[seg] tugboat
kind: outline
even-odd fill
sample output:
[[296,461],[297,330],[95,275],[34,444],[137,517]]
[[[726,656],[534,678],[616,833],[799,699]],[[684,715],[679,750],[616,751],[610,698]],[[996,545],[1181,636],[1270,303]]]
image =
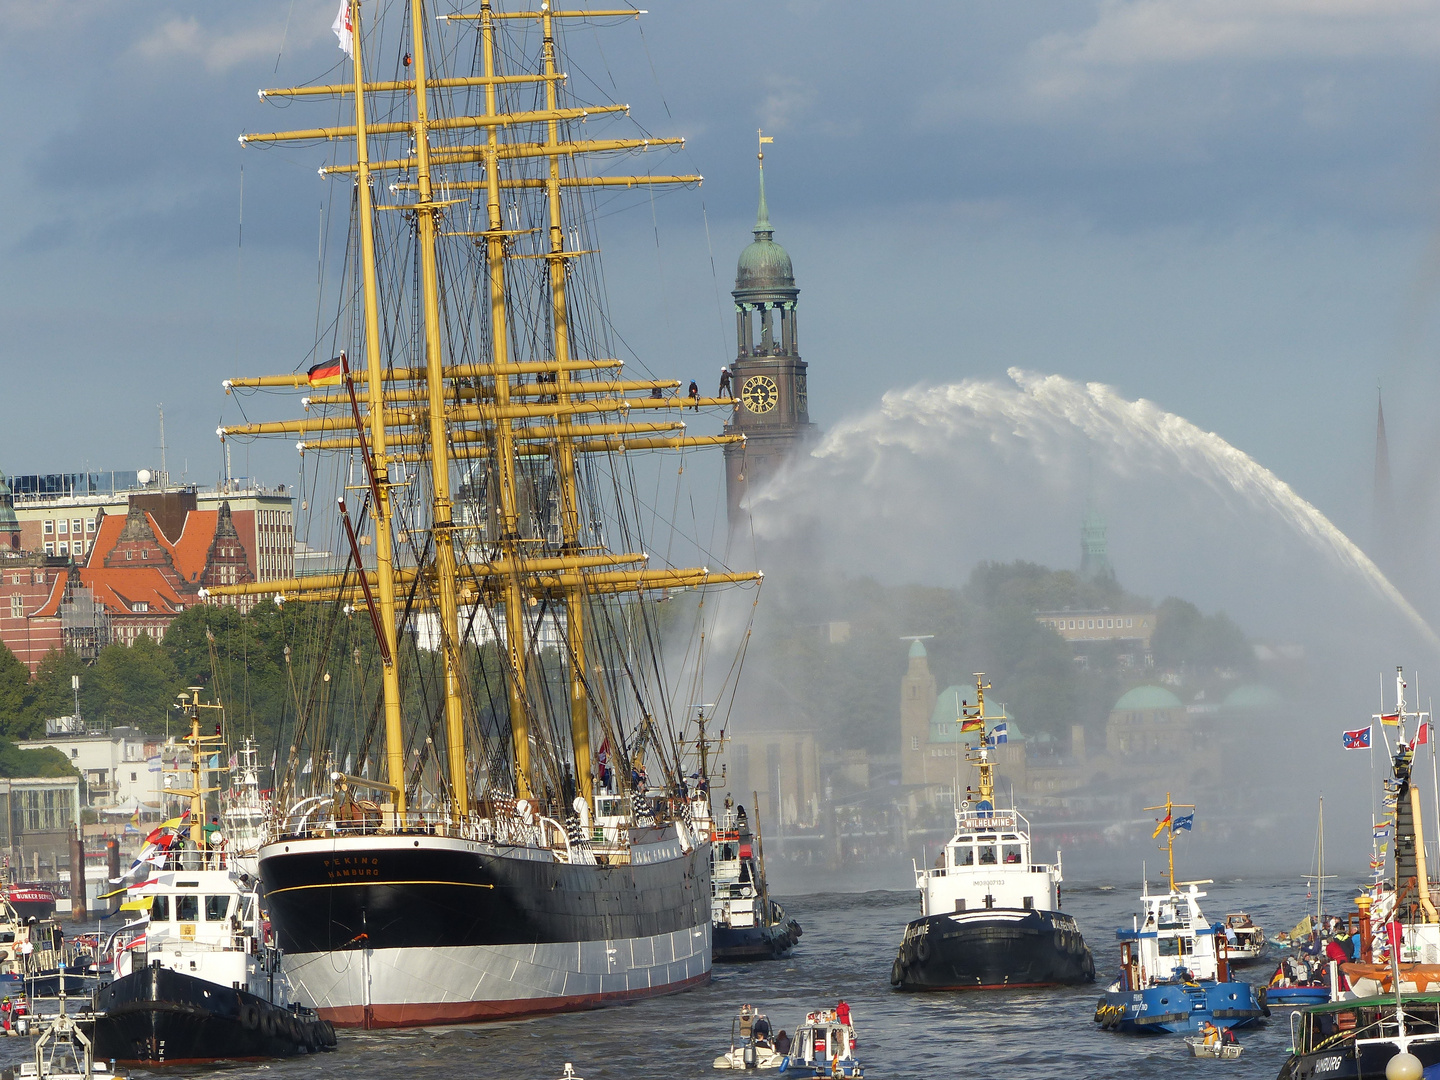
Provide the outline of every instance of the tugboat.
[[955,809],[956,830],[933,869],[914,869],[921,902],[921,917],[909,923],[891,970],[891,985],[906,991],[1046,987],[1094,982],[1094,960],[1073,917],[1060,910],[1061,865],[1032,862],[1029,822],[1015,808],[995,809],[992,749],[1005,732],[995,733],[987,725],[1005,718],[985,714],[983,674],[976,674],[976,706],[963,705],[957,721],[965,733],[975,732],[979,739],[966,755],[979,771],[978,789]]
[[200,710],[220,707],[200,704],[198,687],[180,696],[190,718],[190,789],[170,788],[171,793],[190,797],[189,826],[164,839],[162,863],[147,880],[130,887],[123,909],[147,913],[112,935],[107,950],[112,956],[115,980],[95,994],[94,1044],[100,1057],[146,1066],[287,1057],[334,1048],[336,1040],[331,1024],[290,1003],[278,951],[264,943],[259,932],[259,896],[254,881],[236,871],[214,828],[205,826],[206,759],[222,736],[200,735]]
[[1165,814],[1154,833],[1167,832],[1168,892],[1150,894],[1147,881],[1142,888],[1143,924],[1137,916],[1133,929],[1116,930],[1120,943],[1120,975],[1100,999],[1093,1019],[1105,1029],[1130,1033],[1159,1032],[1198,1034],[1210,1023],[1221,1030],[1250,1024],[1270,1015],[1268,1009],[1250,984],[1231,980],[1227,962],[1216,938],[1223,940],[1223,924],[1208,924],[1197,901],[1206,895],[1196,887],[1209,881],[1184,882],[1188,890],[1181,892],[1174,878],[1173,844],[1175,831],[1191,828],[1194,813],[1175,819],[1175,807],[1168,792],[1164,808]]
[[788,955],[803,932],[795,919],[787,916],[780,904],[770,899],[764,871],[763,848],[758,828],[752,833],[743,806],[737,807],[727,796],[711,851],[712,887],[712,958],[717,961],[779,958]]
[[796,1032],[790,1052],[783,1057],[778,1075],[802,1077],[845,1077],[863,1080],[863,1068],[855,1057],[854,1048],[856,1039],[848,1008],[842,1004],[842,1008],[810,1012]]

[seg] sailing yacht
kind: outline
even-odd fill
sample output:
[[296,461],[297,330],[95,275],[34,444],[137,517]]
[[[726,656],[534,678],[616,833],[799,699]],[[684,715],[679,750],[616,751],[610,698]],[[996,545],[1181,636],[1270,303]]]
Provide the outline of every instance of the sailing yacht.
[[[303,416],[222,427],[221,438],[291,437],[342,476],[333,536],[350,563],[338,573],[213,588],[214,595],[304,601],[334,624],[357,617],[374,629],[365,651],[380,693],[358,719],[353,764],[341,765],[317,689],[301,699],[293,748],[281,773],[258,866],[287,975],[304,1001],[337,1026],[387,1027],[473,1021],[587,1008],[704,984],[711,976],[709,791],[687,780],[684,702],[702,690],[697,646],[685,646],[680,671],[664,650],[666,630],[687,617],[701,630],[685,639],[705,647],[716,589],[759,585],[760,573],[658,564],[645,537],[656,512],[636,486],[641,454],[741,443],[743,434],[690,434],[680,412],[730,415],[736,399],[678,395],[679,381],[623,372],[602,305],[592,200],[622,188],[699,183],[699,176],[606,172],[608,163],[680,146],[682,139],[596,129],[623,122],[627,106],[583,100],[570,85],[561,51],[567,26],[587,42],[595,29],[641,11],[507,7],[481,0],[472,11],[433,16],[423,0],[387,6],[345,2],[337,22],[347,81],[261,91],[262,100],[293,108],[319,101],[340,118],[325,126],[243,136],[247,147],[323,141],[339,148],[322,175],[348,187],[352,209],[336,358],[295,374],[229,379],[226,393],[303,391]],[[382,42],[390,75],[370,69]],[[369,13],[401,17],[392,26],[365,22]]]

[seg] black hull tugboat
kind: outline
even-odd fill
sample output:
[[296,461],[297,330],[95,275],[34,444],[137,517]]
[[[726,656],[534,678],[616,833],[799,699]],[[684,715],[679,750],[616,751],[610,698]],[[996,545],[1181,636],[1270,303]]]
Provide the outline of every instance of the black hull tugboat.
[[219,707],[199,704],[197,691],[189,701],[190,787],[168,786],[168,793],[190,797],[191,812],[156,831],[163,834],[138,863],[140,881],[127,887],[121,910],[139,916],[112,935],[106,948],[113,958],[114,981],[96,991],[93,1037],[95,1056],[134,1065],[156,1066],[289,1057],[333,1048],[337,1042],[331,1024],[291,1003],[278,951],[264,942],[260,929],[259,898],[253,881],[235,870],[218,824],[205,825],[206,762],[222,736],[200,736],[200,709]]
[[803,932],[798,921],[787,915],[781,905],[770,898],[765,877],[763,848],[758,830],[752,832],[743,807],[735,808],[728,796],[711,847],[712,913],[712,956],[716,962],[774,959],[788,956]]
[[255,1060],[289,1057],[333,1048],[336,1040],[332,1026],[311,1014],[302,1014],[245,990],[229,988],[164,967],[153,965],[101,989],[97,996],[97,1008],[104,1013],[96,1021],[96,1044],[99,1055],[129,1064],[146,1065],[204,1064],[220,1060]]
[[956,722],[963,734],[974,734],[976,742],[966,754],[979,771],[978,789],[955,811],[956,831],[934,868],[916,868],[916,884],[921,896],[922,917],[909,923],[891,970],[891,985],[906,991],[1043,987],[1094,982],[1094,960],[1073,917],[1060,911],[1059,888],[1062,877],[1060,864],[1033,864],[1028,821],[1013,808],[997,810],[994,805],[993,763],[989,751],[1007,736],[1004,723],[990,731],[988,721],[1004,719],[984,715],[984,676],[977,676],[977,706],[965,706]]

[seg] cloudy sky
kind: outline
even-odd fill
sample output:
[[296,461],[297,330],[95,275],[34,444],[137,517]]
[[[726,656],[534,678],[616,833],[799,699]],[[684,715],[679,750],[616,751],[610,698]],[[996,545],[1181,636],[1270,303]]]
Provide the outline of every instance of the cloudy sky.
[[[871,409],[887,389],[1028,371],[1110,384],[1125,399],[1146,398],[1253,455],[1363,543],[1368,534],[1376,385],[1383,385],[1401,496],[1428,500],[1437,452],[1440,132],[1440,3],[1415,0],[1136,0],[867,4],[797,0],[656,1],[645,19],[599,33],[571,32],[569,72],[631,104],[645,130],[688,137],[672,171],[704,174],[703,188],[619,202],[601,226],[613,315],[629,343],[656,371],[709,382],[733,349],[727,292],[755,210],[755,129],[775,135],[766,160],[772,220],[796,262],[813,418],[823,425]],[[0,0],[4,217],[0,217],[0,308],[5,408],[0,465],[8,473],[157,465],[156,404],[164,403],[171,470],[208,483],[221,467],[214,426],[238,418],[218,388],[229,374],[301,368],[316,339],[316,253],[331,186],[315,175],[325,150],[242,150],[237,134],[324,121],[257,102],[256,88],[320,79],[336,62],[332,0],[253,0],[244,4]],[[294,479],[295,452],[278,446],[234,466],[273,483]]]

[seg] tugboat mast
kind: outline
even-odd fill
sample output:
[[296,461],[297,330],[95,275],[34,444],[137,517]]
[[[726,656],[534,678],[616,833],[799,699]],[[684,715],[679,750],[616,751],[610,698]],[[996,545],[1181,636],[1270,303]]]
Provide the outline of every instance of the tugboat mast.
[[1168,863],[1168,877],[1169,891],[1173,894],[1176,890],[1174,871],[1173,844],[1175,832],[1173,814],[1173,808],[1190,809],[1195,809],[1194,804],[1174,804],[1171,797],[1171,793],[1167,791],[1165,804],[1161,806],[1145,807],[1145,811],[1164,810],[1166,815],[1160,820],[1152,839],[1163,829],[1166,831],[1166,847]]

